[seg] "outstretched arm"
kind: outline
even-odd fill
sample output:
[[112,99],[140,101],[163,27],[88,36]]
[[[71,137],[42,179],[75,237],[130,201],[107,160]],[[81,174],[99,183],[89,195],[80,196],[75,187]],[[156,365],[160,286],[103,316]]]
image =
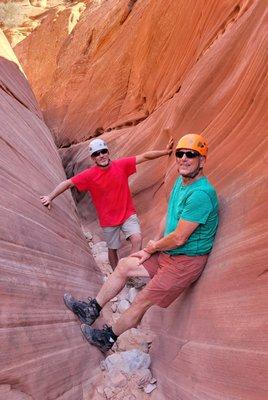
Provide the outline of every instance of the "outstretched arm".
[[66,190],[69,189],[74,186],[74,185],[71,180],[72,179],[69,179],[62,182],[58,185],[56,187],[49,195],[40,196],[40,197],[42,204],[50,209],[51,207],[52,200],[62,193]]
[[138,164],[142,163],[146,161],[152,160],[166,155],[170,155],[172,153],[173,143],[173,138],[171,138],[168,144],[164,150],[154,150],[143,153],[137,156],[136,157],[136,164]]

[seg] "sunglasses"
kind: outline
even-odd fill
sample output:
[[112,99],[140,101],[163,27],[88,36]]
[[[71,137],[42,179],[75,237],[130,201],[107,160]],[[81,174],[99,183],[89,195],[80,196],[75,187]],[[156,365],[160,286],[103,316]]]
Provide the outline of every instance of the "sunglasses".
[[97,157],[101,154],[103,154],[103,155],[108,153],[108,150],[107,149],[103,149],[98,151],[97,151],[92,154],[92,157]]
[[175,155],[177,158],[181,158],[185,155],[187,158],[192,159],[197,157],[201,155],[197,152],[192,151],[188,151],[176,150]]

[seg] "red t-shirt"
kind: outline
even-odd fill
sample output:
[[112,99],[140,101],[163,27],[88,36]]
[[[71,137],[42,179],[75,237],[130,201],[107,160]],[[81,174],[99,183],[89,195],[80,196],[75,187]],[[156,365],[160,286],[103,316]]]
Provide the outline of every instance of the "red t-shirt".
[[100,224],[103,227],[115,226],[120,225],[126,221],[130,216],[136,213],[136,211],[132,199],[128,183],[128,177],[136,172],[136,157],[129,157],[112,161],[111,160],[109,167],[105,169],[95,166],[92,167],[78,174],[71,178],[72,182],[79,191],[87,191],[91,194],[93,202],[96,208]]

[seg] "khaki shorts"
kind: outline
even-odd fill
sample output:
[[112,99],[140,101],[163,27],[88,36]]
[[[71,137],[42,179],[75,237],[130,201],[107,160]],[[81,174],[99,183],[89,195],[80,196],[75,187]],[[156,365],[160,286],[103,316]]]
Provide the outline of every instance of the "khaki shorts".
[[132,214],[122,225],[120,225],[113,227],[104,227],[103,230],[105,240],[109,249],[119,249],[120,247],[120,231],[122,231],[125,236],[126,240],[127,239],[134,234],[139,234],[141,233],[139,220],[136,214]]
[[186,289],[195,281],[199,278],[205,266],[208,256],[209,255],[193,256],[180,255],[174,256],[163,253],[155,253],[147,260],[142,264],[148,272],[151,279],[142,292],[150,300],[155,304],[161,307],[166,308]]

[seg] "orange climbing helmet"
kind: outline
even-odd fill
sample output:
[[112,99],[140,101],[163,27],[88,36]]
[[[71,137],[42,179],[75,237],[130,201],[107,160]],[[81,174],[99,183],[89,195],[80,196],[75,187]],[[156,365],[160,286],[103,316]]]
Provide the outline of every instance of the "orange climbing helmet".
[[176,148],[177,149],[183,149],[181,148],[190,149],[196,151],[202,156],[207,156],[208,148],[207,142],[204,138],[204,137],[198,134],[188,134],[184,136],[178,141]]

